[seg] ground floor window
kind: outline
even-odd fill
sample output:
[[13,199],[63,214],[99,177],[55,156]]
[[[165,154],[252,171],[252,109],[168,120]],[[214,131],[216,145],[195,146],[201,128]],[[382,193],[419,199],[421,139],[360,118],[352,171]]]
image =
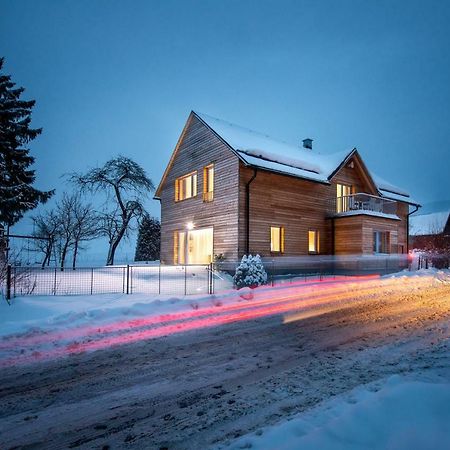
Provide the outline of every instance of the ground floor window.
[[319,253],[320,251],[320,235],[318,230],[309,230],[308,233],[308,252],[311,253]]
[[174,237],[174,260],[175,264],[207,264],[213,261],[213,227],[183,231],[176,231]]
[[373,234],[373,252],[376,253],[389,253],[389,232],[383,231],[374,231]]
[[284,229],[283,227],[275,226],[271,226],[270,229],[270,246],[271,252],[276,253],[283,253],[284,251]]

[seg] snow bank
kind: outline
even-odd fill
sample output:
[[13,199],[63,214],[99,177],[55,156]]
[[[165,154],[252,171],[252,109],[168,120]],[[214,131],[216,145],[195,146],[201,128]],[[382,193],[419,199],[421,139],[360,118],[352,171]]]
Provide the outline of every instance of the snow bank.
[[260,431],[253,435],[241,438],[233,443],[229,448],[236,449],[250,448],[256,450],[285,450],[289,449],[316,450],[336,450],[385,449],[398,450],[450,448],[450,384],[442,382],[435,383],[416,381],[411,381],[396,375],[387,379],[368,385],[356,388],[350,394],[342,395],[322,405],[308,413]]

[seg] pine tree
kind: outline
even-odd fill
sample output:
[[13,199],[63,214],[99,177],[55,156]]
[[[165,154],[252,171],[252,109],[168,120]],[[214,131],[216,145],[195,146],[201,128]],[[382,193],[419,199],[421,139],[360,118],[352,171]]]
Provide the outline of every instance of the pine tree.
[[253,288],[267,283],[267,274],[265,270],[261,259],[258,254],[254,256],[250,255],[244,255],[240,263],[236,269],[235,274],[233,279],[235,286],[239,289],[243,287],[249,287]]
[[2,70],[5,58],[0,58],[0,222],[8,225],[12,225],[22,218],[25,212],[34,208],[41,202],[47,201],[52,195],[53,191],[39,191],[32,186],[35,180],[35,171],[29,168],[34,164],[34,157],[30,156],[27,144],[33,140],[41,133],[42,129],[34,129],[30,128],[32,108],[36,105],[34,100],[27,101],[19,100],[25,88],[15,88],[15,83],[11,81],[11,76],[4,74]]
[[143,216],[143,217],[139,225],[138,237],[137,241],[135,257],[135,261],[150,261],[159,260],[160,256],[160,223],[158,219],[154,218],[147,214]]

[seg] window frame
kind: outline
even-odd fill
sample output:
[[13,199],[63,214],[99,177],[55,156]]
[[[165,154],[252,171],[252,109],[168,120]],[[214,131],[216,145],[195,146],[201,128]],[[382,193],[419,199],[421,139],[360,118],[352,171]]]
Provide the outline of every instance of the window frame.
[[[354,193],[354,189],[353,185],[344,183],[336,183],[336,212],[339,213],[347,212],[349,209],[349,199],[348,197]],[[344,195],[344,190],[348,190],[349,194]]]
[[[372,235],[373,237],[373,254],[378,255],[382,255],[391,254],[390,250],[391,240],[390,231],[374,230]],[[379,239],[375,236],[380,236]],[[378,251],[378,246],[380,251]]]
[[[203,202],[211,202],[214,200],[215,176],[215,170],[214,163],[211,163],[203,168]],[[212,171],[212,190],[209,190],[210,180],[210,171]]]
[[[320,254],[320,230],[316,229],[309,229],[308,232],[308,254]],[[311,250],[311,233],[315,234],[314,235],[313,240],[314,250]]]
[[[270,253],[273,254],[283,254],[285,251],[285,227],[280,225],[271,225],[269,229],[270,237]],[[279,244],[279,248],[278,250],[274,250],[274,243],[272,239],[272,230],[279,230],[279,236],[278,234]]]
[[[198,174],[196,170],[189,173],[179,177],[175,178],[175,202],[179,202],[187,200],[196,197],[198,193]],[[181,188],[183,181],[188,178],[192,178],[191,183],[191,193],[192,195],[188,197],[180,198],[182,192]]]

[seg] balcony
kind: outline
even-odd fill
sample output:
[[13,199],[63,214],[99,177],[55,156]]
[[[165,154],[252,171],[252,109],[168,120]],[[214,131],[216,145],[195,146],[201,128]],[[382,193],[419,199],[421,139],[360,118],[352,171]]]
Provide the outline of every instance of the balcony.
[[397,207],[397,202],[395,201],[364,193],[358,193],[347,196],[337,197],[330,199],[327,213],[331,216],[340,216],[351,215],[359,212],[364,213],[362,212],[372,213],[375,215],[396,215]]

